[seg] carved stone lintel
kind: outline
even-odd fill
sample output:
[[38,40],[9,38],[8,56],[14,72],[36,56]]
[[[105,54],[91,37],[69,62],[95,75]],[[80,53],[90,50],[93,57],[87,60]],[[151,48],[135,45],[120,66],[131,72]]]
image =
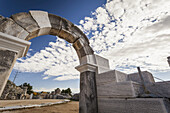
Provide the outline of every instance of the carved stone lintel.
[[32,43],[18,38],[16,37],[14,37],[10,35],[0,32],[0,48],[5,50],[9,50],[17,53],[19,58],[25,56],[26,56],[26,54],[31,44]]
[[83,64],[76,67],[75,67],[80,73],[88,71],[95,72],[96,72],[97,68],[97,65],[93,64],[92,64],[86,63],[88,64]]

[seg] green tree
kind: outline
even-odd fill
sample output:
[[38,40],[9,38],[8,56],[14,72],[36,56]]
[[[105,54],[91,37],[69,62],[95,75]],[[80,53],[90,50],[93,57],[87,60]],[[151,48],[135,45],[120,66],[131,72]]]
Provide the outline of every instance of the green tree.
[[24,83],[22,84],[18,87],[24,88],[22,87],[27,87],[27,94],[29,94],[33,93],[33,89],[32,91],[33,88],[34,87],[29,84],[31,83]]
[[65,91],[64,89],[60,92],[62,93],[66,93],[72,96],[71,94],[72,92],[70,88],[67,88]]

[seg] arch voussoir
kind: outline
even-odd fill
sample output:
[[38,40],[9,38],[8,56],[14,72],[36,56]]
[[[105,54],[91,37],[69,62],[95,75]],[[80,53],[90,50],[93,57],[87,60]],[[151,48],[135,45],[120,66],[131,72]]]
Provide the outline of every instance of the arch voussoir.
[[52,26],[50,31],[49,34],[52,35],[58,36],[61,29],[61,23],[60,23],[62,19],[61,17],[53,14],[48,14],[51,25]]
[[16,23],[15,24],[15,20],[14,22],[11,18],[4,18],[0,21],[3,23],[0,23],[0,32],[6,33],[6,34],[10,35],[23,39],[23,38],[28,36],[29,34],[27,31]]
[[78,55],[79,59],[80,59],[85,56],[87,55],[91,55],[95,53],[94,52],[90,46],[89,46],[88,42],[86,42],[83,38],[79,38],[76,42],[74,42],[73,46],[75,49]]
[[29,40],[35,37],[37,37],[37,35],[39,31],[39,27],[37,23],[35,21],[30,14],[31,13],[22,12],[20,13],[18,13],[11,16],[11,17],[14,21],[28,32],[29,32],[29,34],[26,38],[25,36],[26,39],[24,40]]
[[51,24],[48,16],[48,12],[42,11],[29,11],[29,12],[33,18],[37,23],[40,29],[38,33],[38,36],[44,35],[48,35],[51,29]]

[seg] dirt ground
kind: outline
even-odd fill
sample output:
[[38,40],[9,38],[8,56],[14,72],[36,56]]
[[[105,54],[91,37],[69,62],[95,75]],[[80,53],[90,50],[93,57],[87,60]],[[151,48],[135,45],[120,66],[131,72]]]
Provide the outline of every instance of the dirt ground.
[[1,113],[78,113],[79,111],[79,102],[77,101],[72,101],[70,102],[69,102],[65,104],[56,105],[43,107],[39,107],[27,109],[16,110],[10,111],[5,111]]

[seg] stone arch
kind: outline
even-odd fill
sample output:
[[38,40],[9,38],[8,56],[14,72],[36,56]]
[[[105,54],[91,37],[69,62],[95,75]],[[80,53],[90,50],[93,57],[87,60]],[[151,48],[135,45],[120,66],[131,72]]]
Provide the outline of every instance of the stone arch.
[[27,41],[33,38],[43,35],[53,35],[58,36],[63,39],[72,44],[77,53],[78,57],[79,57],[80,65],[75,68],[80,72],[80,88],[79,111],[81,113],[97,113],[98,111],[97,93],[96,76],[98,74],[109,70],[109,64],[108,60],[97,55],[95,55],[93,49],[89,45],[89,41],[85,34],[76,26],[72,23],[66,19],[59,16],[53,15],[55,14],[50,14],[44,11],[29,11],[29,13],[25,12],[18,13],[13,15],[9,18],[6,18],[0,15],[0,97],[15,63],[17,58],[22,57],[26,54],[31,43]]
[[89,43],[88,39],[84,33],[76,26],[71,22],[66,19],[59,16],[53,15],[55,14],[50,14],[46,12],[42,11],[29,11],[29,13],[25,12],[18,13],[13,15],[9,18],[0,17],[0,32],[2,32],[27,41],[33,38],[43,35],[53,35],[58,36],[63,39],[70,43],[72,43],[78,55],[79,59],[80,61],[82,57],[89,55],[93,55],[94,53],[92,49],[89,45]]

